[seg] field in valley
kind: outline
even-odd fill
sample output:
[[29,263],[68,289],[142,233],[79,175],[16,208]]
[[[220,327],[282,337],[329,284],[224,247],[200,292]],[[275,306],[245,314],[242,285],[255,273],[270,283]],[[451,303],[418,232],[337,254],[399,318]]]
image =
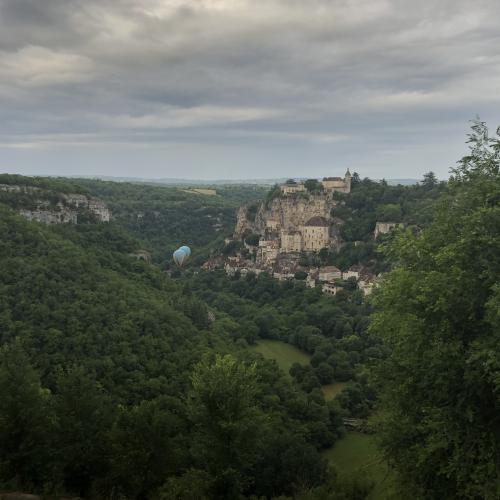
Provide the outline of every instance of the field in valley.
[[281,341],[275,340],[261,340],[255,345],[249,347],[252,351],[261,353],[265,358],[274,359],[276,360],[279,366],[284,372],[288,374],[291,366],[296,362],[305,365],[309,364],[310,356],[296,347]]
[[[368,500],[385,500],[389,497],[392,486],[388,468],[383,461],[376,447],[374,436],[357,432],[348,432],[345,437],[341,439],[330,449],[325,451],[324,455],[335,467],[340,475],[353,476],[363,475],[375,482],[375,487]],[[249,348],[255,352],[261,353],[264,357],[276,360],[281,369],[287,373],[294,362],[304,365],[309,364],[310,358],[308,354],[289,344],[276,340],[261,340],[255,345]],[[332,399],[343,390],[347,383],[343,382],[324,385],[322,389],[326,400]]]
[[375,482],[375,487],[369,497],[369,500],[385,500],[391,498],[392,484],[390,471],[384,462],[376,446],[374,436],[357,432],[348,432],[345,437],[341,439],[330,449],[325,451],[324,455],[335,467],[340,476],[353,476],[355,477],[364,476]]
[[330,384],[322,386],[322,390],[326,401],[327,400],[328,401],[332,399],[340,393],[345,388],[347,384],[344,382],[339,382]]

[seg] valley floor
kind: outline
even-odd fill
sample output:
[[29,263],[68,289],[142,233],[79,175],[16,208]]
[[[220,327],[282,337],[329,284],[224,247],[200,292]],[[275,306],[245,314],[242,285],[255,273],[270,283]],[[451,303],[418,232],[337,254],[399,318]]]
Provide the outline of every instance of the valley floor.
[[[331,448],[322,453],[334,465],[340,476],[364,476],[373,481],[375,486],[368,500],[385,500],[391,497],[392,485],[390,471],[377,450],[374,436],[358,432],[347,432],[345,436],[341,439]],[[255,345],[249,348],[255,352],[259,352],[268,359],[275,359],[281,369],[287,373],[294,363],[309,364],[310,356],[296,347],[279,340],[261,340]],[[322,389],[326,400],[332,399],[341,392],[347,384],[343,382],[324,385]]]

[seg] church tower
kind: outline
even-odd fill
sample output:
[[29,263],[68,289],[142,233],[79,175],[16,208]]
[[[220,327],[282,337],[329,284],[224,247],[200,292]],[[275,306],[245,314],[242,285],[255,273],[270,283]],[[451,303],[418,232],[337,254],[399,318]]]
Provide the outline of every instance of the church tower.
[[351,189],[351,179],[352,177],[350,172],[348,168],[347,170],[344,179],[345,187],[345,191],[346,193],[350,193]]

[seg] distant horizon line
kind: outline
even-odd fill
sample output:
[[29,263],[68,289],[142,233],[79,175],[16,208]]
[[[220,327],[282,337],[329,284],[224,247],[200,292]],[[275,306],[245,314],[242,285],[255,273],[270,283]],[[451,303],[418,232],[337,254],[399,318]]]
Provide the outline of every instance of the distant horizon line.
[[[131,176],[109,175],[103,175],[99,174],[95,175],[73,174],[59,175],[61,174],[23,174],[4,172],[0,173],[11,175],[18,175],[28,177],[47,177],[51,178],[90,179],[116,181],[149,182],[171,184],[217,184],[221,185],[226,184],[260,184],[271,185],[291,179],[302,181],[309,179],[321,177],[297,177],[289,176],[285,177],[253,178],[216,178],[212,179],[194,178],[160,177],[145,177]],[[422,180],[413,177],[401,178],[375,178],[364,176],[362,178],[369,178],[376,181],[386,180],[388,182],[395,183],[412,184],[420,182]]]

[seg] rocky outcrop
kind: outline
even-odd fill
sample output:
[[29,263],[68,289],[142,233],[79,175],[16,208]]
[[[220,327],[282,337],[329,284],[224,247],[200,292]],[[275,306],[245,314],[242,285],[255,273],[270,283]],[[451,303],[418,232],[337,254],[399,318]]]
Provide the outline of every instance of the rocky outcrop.
[[273,220],[277,221],[281,229],[288,230],[292,230],[303,225],[309,220],[314,217],[321,217],[329,219],[331,210],[335,203],[325,195],[321,194],[315,195],[306,195],[288,196],[276,198],[270,202],[267,208],[263,205],[257,213],[255,223],[256,227],[261,231],[266,230],[268,220]]
[[251,223],[247,220],[247,206],[244,205],[239,208],[237,212],[237,219],[234,234],[234,238],[240,240],[243,236],[245,230],[249,229],[253,232],[255,225]]
[[56,209],[44,208],[39,206],[36,210],[20,209],[18,213],[30,221],[37,221],[46,224],[60,224],[71,223],[76,224],[77,222],[78,216],[76,211],[63,207],[59,207]]
[[[76,193],[62,193],[31,186],[0,184],[0,190],[9,193],[19,194],[20,196],[16,203],[17,206],[22,205],[18,210],[21,215],[31,221],[36,221],[48,224],[53,224],[78,223],[78,216],[88,211],[98,222],[109,222],[111,215],[109,210],[104,202],[99,199]],[[20,195],[29,195],[27,200],[25,196],[22,200]]]
[[237,214],[237,221],[234,234],[234,239],[240,239],[246,230],[264,235],[282,230],[290,231],[305,225],[307,221],[314,217],[322,217],[328,220],[331,218],[331,211],[336,203],[326,194],[301,194],[281,196],[273,199],[266,205],[262,203],[257,211],[254,222],[247,220],[247,206],[240,207]]
[[375,240],[379,235],[384,234],[386,234],[390,232],[394,229],[402,226],[402,224],[401,223],[391,222],[376,222],[376,224],[374,232],[374,236]]

